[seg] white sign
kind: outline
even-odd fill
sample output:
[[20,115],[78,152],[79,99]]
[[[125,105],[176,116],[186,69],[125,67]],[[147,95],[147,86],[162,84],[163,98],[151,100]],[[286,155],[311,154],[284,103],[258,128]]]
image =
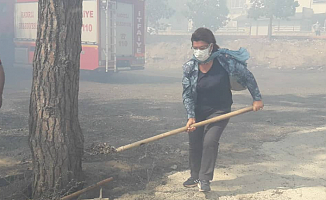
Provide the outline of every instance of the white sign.
[[[37,34],[38,9],[38,2],[27,2],[25,3],[16,3],[15,10],[15,37],[18,39],[23,39],[36,40]],[[97,30],[98,28],[97,22],[98,18],[97,13],[97,0],[83,0],[83,14],[82,37],[82,41],[85,42],[98,43],[97,37],[98,38]]]
[[117,31],[117,56],[132,56],[133,52],[133,6],[132,4],[120,3],[118,1],[117,6],[117,20],[116,24],[117,28],[116,33]]
[[15,37],[19,39],[28,39],[35,40],[37,35],[37,30],[38,10],[38,4],[37,2],[34,2],[30,3],[16,3],[15,12]]
[[98,27],[97,23],[98,19],[98,13],[97,4],[96,0],[84,0],[83,3],[83,16],[82,35],[82,41],[85,42],[89,42],[96,43],[99,41],[97,40],[98,34]]

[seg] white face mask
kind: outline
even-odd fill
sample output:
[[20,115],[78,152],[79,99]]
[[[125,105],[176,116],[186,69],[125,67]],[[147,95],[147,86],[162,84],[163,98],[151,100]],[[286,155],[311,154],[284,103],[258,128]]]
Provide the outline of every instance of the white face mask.
[[209,47],[203,50],[198,49],[194,49],[194,55],[197,59],[201,61],[205,61],[210,57],[211,53],[211,44],[208,46]]

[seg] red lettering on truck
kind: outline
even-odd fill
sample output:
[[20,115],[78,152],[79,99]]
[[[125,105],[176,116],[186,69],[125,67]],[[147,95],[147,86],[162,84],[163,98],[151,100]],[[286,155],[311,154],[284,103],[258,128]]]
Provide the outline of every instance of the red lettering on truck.
[[94,18],[94,11],[83,11],[83,18]]
[[138,11],[138,15],[136,19],[137,19],[136,30],[137,30],[136,35],[137,42],[136,43],[137,47],[136,48],[136,54],[140,54],[144,53],[142,51],[143,40],[142,42],[143,34],[143,30],[142,21],[143,19],[141,11]]
[[19,23],[19,29],[37,29],[37,23]]
[[34,12],[21,12],[21,18],[34,18]]

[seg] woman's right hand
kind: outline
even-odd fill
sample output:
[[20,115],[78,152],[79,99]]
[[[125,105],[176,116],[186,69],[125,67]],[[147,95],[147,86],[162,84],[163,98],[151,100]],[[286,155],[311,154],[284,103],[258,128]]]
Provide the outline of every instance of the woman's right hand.
[[190,132],[194,132],[192,131],[196,130],[196,127],[189,127],[193,124],[197,122],[196,121],[195,118],[189,118],[187,124],[186,125],[188,134]]

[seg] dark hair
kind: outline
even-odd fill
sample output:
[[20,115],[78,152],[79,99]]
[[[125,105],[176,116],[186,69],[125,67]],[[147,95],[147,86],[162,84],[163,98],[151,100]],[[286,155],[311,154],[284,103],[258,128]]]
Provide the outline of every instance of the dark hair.
[[203,41],[209,44],[213,43],[213,52],[217,51],[220,47],[216,44],[216,40],[214,35],[211,30],[207,29],[208,28],[200,27],[202,28],[198,28],[192,35],[191,39],[192,45],[194,41]]

